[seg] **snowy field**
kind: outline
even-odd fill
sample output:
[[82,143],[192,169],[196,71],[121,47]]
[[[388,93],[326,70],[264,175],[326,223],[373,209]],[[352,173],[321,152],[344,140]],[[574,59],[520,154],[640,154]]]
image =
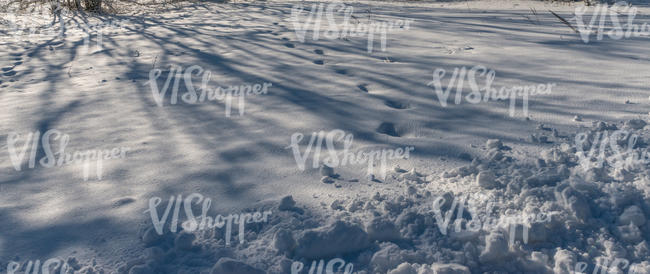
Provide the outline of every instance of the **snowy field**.
[[[650,109],[650,6],[638,2],[631,7],[585,8],[583,4],[516,1],[412,2],[347,2],[236,1],[232,3],[198,2],[159,7],[143,5],[118,15],[7,13],[0,14],[0,251],[0,273],[328,273],[650,273],[650,125],[646,126]],[[624,33],[631,23],[638,27],[637,35]]]

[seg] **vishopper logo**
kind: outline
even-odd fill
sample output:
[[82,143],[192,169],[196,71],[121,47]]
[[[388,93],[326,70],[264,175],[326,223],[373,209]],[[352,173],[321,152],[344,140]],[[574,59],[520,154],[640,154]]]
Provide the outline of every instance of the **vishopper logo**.
[[[308,274],[319,274],[323,273],[323,269],[325,274],[332,274],[337,273],[350,274],[354,273],[353,270],[354,268],[352,263],[346,263],[344,259],[339,258],[335,258],[330,260],[325,265],[325,260],[313,261],[312,262],[309,269]],[[298,261],[292,263],[291,268],[291,274],[301,274],[306,272],[303,271],[304,265],[302,262],[296,262]]]
[[623,168],[628,169],[636,167],[643,167],[650,162],[650,153],[646,150],[635,150],[635,146],[640,137],[636,134],[633,134],[625,130],[615,130],[610,133],[609,131],[587,132],[580,133],[575,136],[576,154],[580,166],[586,171],[592,168],[601,168],[606,163],[610,166],[618,169]]
[[[426,85],[433,86],[442,107],[447,107],[451,90],[455,90],[455,94],[454,103],[458,105],[462,102],[465,79],[467,79],[471,92],[465,96],[465,100],[469,103],[476,104],[490,100],[510,100],[509,105],[509,113],[510,117],[515,117],[517,97],[521,97],[522,103],[523,116],[528,116],[528,105],[529,96],[540,94],[550,94],[553,87],[557,85],[553,83],[523,86],[502,87],[498,90],[492,87],[496,74],[495,70],[488,69],[480,64],[469,69],[465,67],[455,68],[444,91],[442,82],[447,72],[445,69],[438,68],[433,71],[433,80]],[[478,79],[484,77],[483,86],[481,88]]]
[[[233,96],[238,98],[238,107],[239,115],[243,116],[245,112],[245,96],[268,94],[268,88],[272,86],[272,83],[234,85],[234,86],[223,87],[217,86],[215,88],[209,87],[212,75],[211,71],[205,70],[197,64],[184,69],[180,66],[170,64],[170,68],[167,72],[167,77],[161,90],[158,86],[158,78],[162,75],[163,71],[159,69],[152,69],[149,74],[149,80],[144,84],[150,86],[154,100],[159,107],[163,107],[166,95],[172,82],[171,93],[169,97],[171,106],[177,104],[179,95],[179,90],[180,82],[183,81],[187,91],[181,95],[181,100],[188,104],[202,103],[206,101],[225,101],[225,114],[227,118],[231,116]],[[197,92],[192,79],[194,74],[201,77],[201,85]]]
[[29,273],[36,274],[40,273],[45,274],[54,274],[58,273],[61,274],[68,273],[68,269],[73,270],[65,261],[55,258],[51,258],[41,263],[40,259],[34,261],[30,260],[22,265],[19,262],[11,261],[8,263],[6,271],[7,274]]
[[[592,34],[595,34],[598,41],[602,40],[604,35],[607,23],[611,23],[611,29],[605,33],[613,40],[619,40],[625,38],[646,36],[650,35],[650,26],[646,23],[639,25],[633,23],[638,12],[638,9],[623,1],[613,4],[612,6],[599,4],[594,9],[587,23],[584,17],[591,8],[585,6],[576,8],[574,14],[576,15],[569,21],[575,21],[577,25],[577,29],[584,43],[588,43]],[[621,20],[618,17],[623,14],[627,15],[625,19]]]
[[14,41],[27,41],[50,40],[57,38],[63,39],[70,34],[81,34],[84,38],[84,48],[87,54],[91,49],[91,36],[95,35],[96,39],[95,44],[97,50],[103,49],[103,39],[105,35],[109,35],[124,29],[129,22],[128,20],[115,20],[91,23],[87,22],[75,22],[77,26],[65,26],[63,18],[71,16],[67,9],[61,8],[60,3],[52,3],[52,12],[59,17],[58,23],[54,20],[50,23],[46,25],[41,25],[30,18],[23,18],[21,21],[17,16],[10,14],[7,19],[9,27],[9,35],[13,37]]
[[[629,260],[622,258],[615,258],[610,261],[610,258],[602,257],[598,257],[593,264],[589,264],[585,262],[577,262],[574,269],[574,273],[622,273],[622,271],[630,266]],[[647,273],[645,272],[637,272],[635,268],[630,268],[627,272],[631,274],[636,273]],[[587,272],[588,269],[592,269],[592,271]]]
[[[522,225],[522,238],[524,243],[528,244],[530,226],[534,223],[545,223],[550,221],[550,216],[542,213],[532,214],[525,213],[508,215],[502,215],[496,218],[491,216],[493,211],[497,205],[503,204],[502,202],[498,202],[496,198],[480,194],[457,197],[449,195],[439,196],[433,202],[432,207],[437,226],[439,230],[443,235],[447,235],[449,227],[453,225],[457,234],[461,234],[465,232],[475,233],[481,231],[491,232],[506,228],[509,232],[509,246],[514,244],[517,230],[517,226]],[[466,209],[471,218],[466,220],[463,215]],[[455,220],[451,222],[455,209],[456,211]]]
[[[206,198],[202,195],[198,193],[192,193],[183,199],[183,195],[171,196],[167,204],[161,217],[159,213],[158,208],[162,201],[161,197],[154,197],[149,200],[149,209],[145,210],[144,213],[149,213],[155,230],[159,235],[163,235],[165,230],[164,228],[165,224],[169,218],[170,213],[172,213],[168,231],[177,232],[178,228],[181,208],[184,209],[186,220],[181,223],[183,230],[189,232],[199,231],[225,227],[225,245],[230,247],[233,224],[237,224],[240,244],[245,242],[245,224],[255,223],[268,222],[268,218],[272,213],[272,211],[257,212],[251,213],[229,214],[228,216],[216,215],[214,218],[207,215],[212,202],[210,198]],[[201,203],[201,215],[197,218],[192,207],[195,199],[197,204]]]
[[[285,149],[292,149],[295,160],[300,170],[305,170],[306,166],[306,162],[313,149],[312,162],[313,168],[318,168],[321,162],[332,168],[349,165],[362,164],[367,164],[367,175],[375,175],[375,163],[379,161],[379,177],[383,179],[387,176],[387,160],[404,158],[408,159],[412,150],[415,148],[411,146],[402,148],[390,149],[378,149],[365,151],[360,150],[355,153],[351,151],[353,140],[353,134],[347,134],[344,130],[337,129],[328,132],[322,131],[312,133],[307,146],[303,153],[301,153],[300,144],[305,136],[303,133],[294,133],[291,137],[291,144]],[[326,144],[327,156],[321,159],[321,152],[323,149],[323,141]],[[343,151],[339,153],[336,147],[336,143],[343,142]]]
[[[113,159],[124,159],[129,148],[125,147],[109,149],[99,149],[80,151],[67,152],[66,148],[70,140],[69,135],[65,134],[58,130],[50,129],[41,136],[41,131],[29,132],[26,139],[21,147],[17,145],[18,141],[22,138],[21,134],[13,132],[7,135],[7,146],[11,161],[16,171],[21,171],[27,151],[31,147],[28,166],[30,168],[36,168],[36,159],[40,142],[44,156],[37,162],[44,168],[60,167],[66,165],[83,164],[83,177],[84,181],[88,181],[91,168],[91,164],[95,166],[96,175],[98,180],[102,180],[103,170],[103,161]],[[52,141],[58,141],[58,150],[54,151],[54,147]],[[92,164],[93,160],[96,163]]]
[[[326,9],[324,3],[317,4],[313,4],[307,16],[303,21],[302,15],[305,10],[302,4],[296,5],[292,7],[291,18],[297,37],[300,42],[304,43],[307,30],[313,31],[313,40],[318,41],[321,35],[327,39],[346,39],[350,37],[367,36],[367,49],[368,53],[372,52],[374,44],[375,34],[379,35],[382,51],[386,51],[387,33],[399,29],[410,30],[410,24],[415,20],[409,19],[405,20],[401,19],[389,21],[371,21],[368,19],[366,23],[356,18],[353,14],[354,8],[338,1],[327,4]],[[335,19],[336,14],[343,16],[343,22],[339,24]],[[327,22],[324,23],[322,19],[324,11],[326,14]],[[327,29],[321,34],[321,26],[325,27],[326,24]],[[350,23],[351,19],[354,19],[355,23]]]

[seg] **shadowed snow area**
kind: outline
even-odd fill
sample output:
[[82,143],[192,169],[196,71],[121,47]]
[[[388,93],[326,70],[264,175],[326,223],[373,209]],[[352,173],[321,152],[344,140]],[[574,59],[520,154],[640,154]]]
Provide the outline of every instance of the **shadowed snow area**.
[[[647,153],[650,64],[648,37],[597,40],[595,34],[587,44],[548,10],[568,20],[574,16],[575,5],[519,1],[444,2],[344,2],[355,11],[351,23],[413,19],[409,27],[388,32],[384,52],[379,34],[374,35],[372,52],[368,52],[368,36],[317,39],[310,30],[299,40],[292,17],[292,8],[302,2],[242,2],[230,3],[201,2],[157,11],[146,5],[136,15],[84,15],[72,12],[59,17],[12,14],[12,19],[37,22],[46,30],[63,22],[65,37],[39,35],[16,37],[5,23],[0,28],[0,270],[4,274],[14,261],[25,267],[26,262],[61,257],[77,273],[305,273],[320,260],[343,273],[349,264],[355,273],[568,273],[584,262],[589,273],[603,261],[626,272],[649,273],[650,197],[648,162],[622,167],[607,161],[602,167],[583,168],[579,152],[620,129],[629,133],[618,140],[623,148]],[[446,88],[455,69],[483,66],[496,72],[492,87],[553,85],[551,92],[529,96],[526,115],[519,97],[511,116],[509,100],[486,100],[473,105],[464,98],[471,90],[466,82],[459,104],[454,89],[443,104],[433,82],[434,69],[445,69],[441,87]],[[413,147],[408,156],[373,162],[373,176],[368,176],[368,161],[325,168],[306,150],[319,131],[343,130],[329,149],[323,144],[322,157],[345,151],[344,134],[353,136],[352,152]],[[211,199],[210,216],[251,213],[242,236],[238,221],[233,220],[231,237],[225,237],[225,227],[181,232],[181,223],[187,220],[183,200],[194,192]],[[190,79],[197,91],[207,70],[211,72],[210,88],[260,84],[267,92],[233,99],[207,99],[192,104],[181,99]],[[126,149],[123,155],[97,163],[71,162],[50,167],[39,161],[64,144],[66,152]],[[545,219],[510,226],[504,223],[474,231],[466,227],[468,220],[523,213],[543,215]],[[80,23],[124,22],[101,35],[91,34],[88,48],[84,43],[84,32],[74,28]],[[161,197],[156,216],[161,219],[171,197],[175,198],[160,235],[153,228],[150,204],[153,197]],[[639,3],[635,24],[650,22],[650,8]],[[41,137],[49,130],[51,150],[28,134],[38,131]],[[296,157],[291,137],[298,133],[304,136],[297,144],[301,155]],[[175,77],[178,82],[178,103],[170,103]],[[159,102],[156,95],[170,78],[169,90]],[[191,203],[198,218],[202,204],[196,199]],[[179,216],[178,231],[171,231],[173,215]],[[617,155],[606,138],[606,156]],[[313,2],[303,2],[305,21]],[[254,218],[252,214],[272,211],[268,218]],[[186,77],[174,65],[186,70],[197,69]],[[575,140],[586,135],[588,142],[576,144]],[[343,22],[344,13],[338,12],[335,21]],[[631,135],[640,137],[629,147]],[[442,225],[449,215],[448,232]],[[307,157],[301,169],[299,157]],[[25,149],[20,161],[15,156]]]

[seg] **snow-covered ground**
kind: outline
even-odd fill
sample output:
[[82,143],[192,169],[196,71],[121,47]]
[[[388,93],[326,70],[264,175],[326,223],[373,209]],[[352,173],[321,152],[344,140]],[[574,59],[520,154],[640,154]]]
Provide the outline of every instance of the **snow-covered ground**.
[[[319,273],[317,265],[347,273],[560,273],[610,271],[650,274],[650,175],[644,154],[650,141],[648,122],[650,60],[647,36],[618,39],[592,34],[587,44],[548,10],[576,25],[573,12],[582,5],[518,1],[441,2],[347,2],[335,6],[333,22],[344,23],[346,7],[354,26],[393,21],[383,52],[380,34],[374,34],[370,53],[368,36],[327,36],[296,32],[320,2],[238,2],[230,3],[203,2],[159,9],[141,5],[134,14],[94,16],[66,13],[53,20],[50,15],[4,13],[2,17],[0,48],[0,274],[61,259],[76,273]],[[528,96],[527,114],[519,96],[513,109],[510,99],[471,101],[471,81],[466,78],[461,98],[450,83],[453,72],[466,73],[474,69],[481,88],[493,70],[492,88],[546,85],[545,92]],[[236,86],[253,91],[242,97],[201,96],[202,80],[211,72],[208,88]],[[221,224],[211,228],[187,222],[187,210],[199,217],[203,206]],[[333,169],[319,167],[334,155],[366,155],[356,163],[330,163]],[[74,161],[74,152],[90,151],[112,156],[92,161]],[[650,7],[639,2],[634,24],[650,23]],[[40,27],[32,36],[16,34],[10,23]],[[601,167],[586,166],[588,156],[605,160]],[[387,155],[385,162],[368,160],[372,152]],[[95,26],[87,43],[81,26]],[[59,29],[63,20],[65,37],[47,34]],[[178,99],[174,105],[170,96],[178,84]],[[622,165],[634,153],[643,157]],[[245,225],[235,220],[250,212]],[[295,16],[301,3],[304,9],[296,22]],[[441,102],[448,86],[452,92]],[[195,99],[188,86],[198,90]]]

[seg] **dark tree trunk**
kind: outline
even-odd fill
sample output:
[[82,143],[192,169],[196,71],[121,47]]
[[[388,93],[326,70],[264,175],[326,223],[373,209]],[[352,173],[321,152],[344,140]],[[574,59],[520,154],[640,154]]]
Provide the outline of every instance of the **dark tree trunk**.
[[102,0],[84,0],[84,7],[86,11],[97,12],[101,11],[101,8]]

